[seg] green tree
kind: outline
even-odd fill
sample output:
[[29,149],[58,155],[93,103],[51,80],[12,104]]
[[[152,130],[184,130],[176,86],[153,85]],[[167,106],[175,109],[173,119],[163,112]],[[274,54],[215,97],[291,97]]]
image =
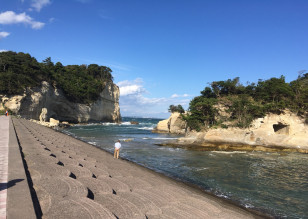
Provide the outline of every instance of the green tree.
[[174,113],[175,112],[184,113],[185,111],[183,107],[181,106],[183,105],[176,105],[178,106],[172,105],[170,105],[168,111],[169,112]]
[[213,106],[218,102],[215,98],[206,98],[202,96],[198,96],[193,99],[190,103],[189,109],[189,113],[185,116],[183,116],[184,120],[186,120],[188,127],[195,130],[200,131],[203,127],[207,128],[215,124],[216,122],[215,117],[217,113],[217,109]]

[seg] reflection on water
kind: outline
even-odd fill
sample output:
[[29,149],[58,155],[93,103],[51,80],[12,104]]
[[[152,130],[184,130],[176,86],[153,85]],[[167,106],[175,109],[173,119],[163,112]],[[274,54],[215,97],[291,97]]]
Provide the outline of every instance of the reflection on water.
[[298,218],[308,218],[308,157],[306,154],[292,153],[287,154],[259,152],[226,152],[194,151],[181,148],[173,148],[156,146],[156,144],[166,140],[176,138],[176,136],[164,135],[151,133],[150,129],[152,129],[157,122],[156,120],[143,120],[139,119],[140,125],[134,126],[126,123],[126,125],[100,125],[76,126],[65,131],[94,144],[108,151],[112,152],[115,139],[132,139],[131,141],[122,143],[123,149],[119,155],[146,167],[165,174],[180,180],[198,185],[202,188],[219,196],[227,198],[236,202],[243,206],[263,211],[279,217]]

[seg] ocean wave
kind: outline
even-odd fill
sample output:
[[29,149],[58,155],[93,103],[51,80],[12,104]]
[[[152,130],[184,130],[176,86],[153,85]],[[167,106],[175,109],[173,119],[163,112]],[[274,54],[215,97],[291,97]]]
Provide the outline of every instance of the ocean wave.
[[103,125],[105,123],[83,123],[79,124],[73,124],[72,126],[76,127],[80,127],[91,126]]
[[153,127],[142,127],[137,129],[144,130],[153,130],[155,128]]
[[101,125],[108,126],[120,125],[117,123],[103,122],[105,123],[101,123]]
[[129,122],[123,122],[119,125],[133,125]]
[[97,143],[95,142],[87,142],[92,145],[97,145]]
[[245,203],[244,206],[246,208],[254,208],[254,206],[253,205],[249,203]]
[[119,141],[125,142],[129,142],[134,140],[134,138],[123,138],[118,140],[121,140]]
[[205,167],[203,168],[197,168],[195,169],[196,171],[200,171],[208,169],[209,168]]

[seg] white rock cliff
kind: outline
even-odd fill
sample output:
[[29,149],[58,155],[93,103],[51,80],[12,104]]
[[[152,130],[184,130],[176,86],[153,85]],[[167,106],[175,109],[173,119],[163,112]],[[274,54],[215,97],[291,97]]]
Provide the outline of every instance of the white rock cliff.
[[[295,149],[298,151],[308,153],[308,126],[305,121],[305,119],[300,117],[289,111],[285,111],[279,115],[275,114],[269,114],[262,118],[254,120],[250,128],[245,129],[230,127],[228,129],[220,128],[212,128],[206,131],[198,132],[186,132],[186,136],[179,139],[178,143],[183,144],[207,145],[209,143],[236,144],[270,147],[279,147]],[[174,118],[180,119],[181,118],[177,115],[172,114],[169,119],[158,122],[157,131],[163,131],[171,133],[178,133],[171,130],[178,130],[178,126],[172,127],[174,123],[169,122]],[[179,122],[175,123],[179,125]]]
[[49,121],[50,117],[62,121],[66,121],[72,123],[82,123],[100,121],[118,122],[121,120],[119,104],[119,96],[120,94],[118,86],[112,83],[107,84],[103,91],[102,91],[98,100],[90,104],[81,104],[72,102],[67,99],[61,90],[53,86],[46,82],[42,82],[41,86],[31,89],[28,88],[23,95],[19,95],[10,97],[2,96],[2,103],[4,107],[10,109],[14,114],[19,115],[25,118],[44,121]]

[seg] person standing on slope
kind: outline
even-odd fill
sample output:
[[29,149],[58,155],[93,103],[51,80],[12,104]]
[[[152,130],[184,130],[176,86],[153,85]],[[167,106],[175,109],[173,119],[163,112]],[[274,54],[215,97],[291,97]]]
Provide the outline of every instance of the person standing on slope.
[[117,158],[118,160],[119,156],[119,153],[121,146],[120,140],[119,140],[115,143],[114,148],[115,146],[114,153],[114,158]]

